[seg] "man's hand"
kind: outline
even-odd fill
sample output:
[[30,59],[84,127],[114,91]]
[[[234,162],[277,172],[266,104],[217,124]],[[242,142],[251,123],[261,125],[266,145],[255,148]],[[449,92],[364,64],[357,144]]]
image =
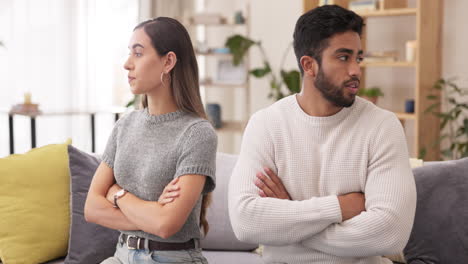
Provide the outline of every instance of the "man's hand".
[[176,185],[176,184],[178,181],[179,177],[178,177],[174,179],[164,188],[164,189],[158,200],[158,204],[159,203],[162,205],[164,205],[174,201],[176,197],[178,197],[179,196],[180,186]]
[[358,215],[362,212],[366,210],[365,205],[365,197],[363,193],[359,193],[355,192],[356,193],[350,193],[343,195],[338,196],[339,203],[341,208],[342,216],[342,221],[345,221],[354,217]]
[[264,168],[265,172],[267,173],[268,177],[261,172],[256,173],[257,178],[255,181],[255,185],[260,189],[258,194],[262,197],[268,197],[281,199],[285,199],[292,200],[289,194],[284,186],[278,176],[273,173],[269,168]]
[[114,205],[114,194],[120,190],[122,189],[119,185],[115,183],[109,189],[106,195],[106,199]]

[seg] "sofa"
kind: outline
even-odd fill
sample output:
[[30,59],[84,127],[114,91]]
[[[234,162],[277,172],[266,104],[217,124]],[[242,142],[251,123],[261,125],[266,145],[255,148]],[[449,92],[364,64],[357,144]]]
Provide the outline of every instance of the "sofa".
[[[426,162],[425,166],[413,169],[418,195],[418,199],[414,227],[404,253],[407,263],[415,264],[434,263],[468,263],[468,225],[465,224],[468,218],[468,158],[455,161],[437,162]],[[71,181],[64,181],[61,186],[70,185],[70,189],[63,190],[63,194],[70,195],[69,208],[64,214],[69,214],[70,223],[65,223],[62,228],[57,224],[44,235],[40,234],[39,239],[47,240],[48,236],[53,237],[52,232],[59,228],[61,233],[68,231],[63,237],[69,240],[63,244],[61,250],[54,253],[56,257],[52,261],[50,255],[48,261],[15,260],[7,259],[4,264],[29,263],[46,263],[50,264],[69,263],[98,263],[100,262],[88,260],[96,257],[92,254],[112,254],[118,232],[90,223],[84,222],[82,206],[93,174],[99,162],[99,158],[79,150],[68,144],[60,152],[54,149],[54,155],[61,157],[65,155],[67,164],[65,170]],[[229,179],[237,158],[234,154],[217,153],[216,189],[213,194],[213,201],[207,213],[210,231],[201,242],[203,253],[210,263],[235,264],[263,263],[260,256],[255,250],[258,245],[245,243],[236,239],[229,220],[227,204],[227,195]],[[0,258],[5,257],[10,245],[20,240],[7,239],[10,234],[25,229],[21,223],[38,222],[31,218],[21,219],[22,213],[18,219],[9,219],[9,213],[4,211],[6,198],[20,199],[23,194],[18,194],[18,189],[8,193],[9,186],[30,183],[30,178],[23,181],[21,177],[8,182],[8,166],[21,170],[42,165],[48,168],[59,162],[56,158],[47,163],[48,159],[42,159],[36,164],[30,164],[20,156],[16,156],[19,165],[10,166],[11,161],[8,157],[0,160],[0,176],[0,186],[5,187],[0,194],[0,254]],[[39,179],[34,185],[48,185],[51,193],[58,187],[52,186],[58,179]],[[39,204],[37,208],[41,212],[46,211],[43,204]],[[56,173],[47,172],[41,176],[45,178]],[[34,186],[28,186],[27,192],[34,192]],[[39,169],[30,169],[27,173],[35,173]],[[40,155],[40,148],[32,154]],[[100,248],[97,252],[91,250],[96,247]],[[33,241],[30,246],[38,247]],[[84,254],[89,258],[83,261]],[[40,249],[38,255],[46,250]],[[10,210],[19,210],[17,207]],[[42,228],[37,233],[43,232]]]
[[[31,222],[40,222],[45,220],[9,219],[8,214],[13,218],[13,210],[18,211],[22,207],[17,207],[5,212],[1,211],[2,202],[12,196],[17,195],[16,200],[21,199],[22,194],[17,192],[5,193],[0,192],[0,247],[0,264],[3,255],[5,264],[49,263],[47,264],[75,263],[92,264],[100,261],[113,254],[118,235],[117,231],[86,222],[83,216],[83,208],[90,182],[95,171],[100,161],[99,156],[84,152],[68,144],[57,144],[35,149],[28,153],[0,159],[0,174],[8,174],[8,165],[1,166],[16,160],[23,171],[28,167],[47,167],[25,171],[21,174],[29,174],[38,173],[37,177],[47,178],[52,174],[60,174],[59,170],[50,171],[53,164],[66,162],[68,166],[65,177],[70,177],[69,181],[62,183],[60,188],[67,186],[63,193],[70,195],[69,203],[70,211],[64,212],[60,211],[62,219],[64,214],[69,214],[70,223],[63,223],[54,224],[63,232],[68,231],[63,241],[61,251],[50,253],[49,249],[58,245],[44,246],[32,241],[39,237],[47,241],[47,234],[54,238],[55,227],[51,227],[48,231],[42,230],[43,224],[39,227],[27,227],[37,235],[22,241],[31,241],[30,248],[24,247],[23,251],[39,254],[36,258],[27,258],[15,257],[7,246],[20,242],[15,237],[7,241],[12,224],[24,222],[23,226]],[[206,237],[201,240],[204,255],[210,263],[236,264],[243,263],[262,263],[261,256],[255,252],[259,245],[240,242],[233,233],[229,218],[227,204],[227,195],[229,179],[232,170],[236,162],[236,156],[218,152],[216,163],[216,188],[213,194],[212,202],[207,212],[207,218],[210,225],[210,229]],[[40,181],[33,181],[30,191],[35,192],[34,187],[43,184],[47,185],[58,184],[56,178]],[[23,182],[16,174],[15,186],[29,184],[28,180]],[[3,182],[0,176],[0,185],[8,186],[11,182]],[[37,210],[42,213],[41,205],[29,210]],[[46,189],[50,192],[59,187],[58,185]],[[53,260],[45,262],[39,260],[48,258]],[[36,163],[28,164],[32,158]],[[43,252],[49,256],[39,256]],[[53,158],[45,158],[53,155],[58,156]],[[62,198],[53,197],[53,200],[62,199]],[[28,155],[34,157],[27,160]],[[41,174],[41,170],[48,170]],[[67,159],[62,158],[68,154]],[[20,231],[12,231],[13,234]],[[43,249],[37,249],[39,245]],[[52,259],[54,255],[59,257]],[[32,198],[37,199],[40,195]]]

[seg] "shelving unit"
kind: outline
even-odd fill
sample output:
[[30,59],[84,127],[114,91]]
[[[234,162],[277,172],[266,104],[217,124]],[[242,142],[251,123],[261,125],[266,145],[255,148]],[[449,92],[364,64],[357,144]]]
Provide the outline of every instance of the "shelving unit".
[[[389,67],[414,69],[415,75],[414,95],[415,105],[415,113],[407,113],[395,112],[396,116],[401,120],[403,125],[407,122],[414,122],[414,132],[413,153],[409,154],[416,157],[422,148],[426,148],[427,152],[424,160],[436,160],[439,156],[440,148],[431,146],[438,140],[440,134],[439,119],[432,115],[424,114],[425,109],[434,102],[427,99],[427,95],[432,94],[439,95],[432,88],[433,84],[441,77],[441,36],[442,14],[442,0],[416,0],[416,8],[407,8],[408,4],[406,0],[385,0],[385,9],[357,13],[364,18],[366,26],[368,23],[368,18],[381,17],[415,16],[416,22],[414,26],[416,29],[417,54],[415,62],[398,61],[394,62],[367,62],[362,63],[363,75],[361,82],[364,87],[365,83],[365,70],[374,67]],[[319,0],[303,0],[303,6],[305,12],[318,6]],[[336,0],[335,3],[348,9],[350,0]],[[362,37],[362,46],[366,51],[367,33],[365,28]]]
[[[211,103],[218,103],[221,107],[221,111],[222,127],[217,129],[219,151],[231,153],[237,153],[239,149],[241,137],[250,115],[250,89],[248,77],[249,61],[248,55],[243,61],[243,71],[235,71],[245,73],[245,80],[239,81],[234,77],[224,79],[219,76],[218,72],[220,68],[219,64],[223,61],[232,61],[232,55],[215,49],[220,48],[224,48],[224,44],[228,36],[239,34],[246,36],[250,36],[250,25],[249,8],[247,5],[243,10],[242,14],[245,19],[245,23],[234,23],[235,12],[239,11],[232,2],[227,5],[217,2],[209,2],[201,0],[192,0],[197,1],[197,13],[204,13],[219,14],[224,18],[218,23],[198,23],[193,21],[201,21],[200,17],[196,19],[189,18],[185,24],[191,36],[197,59],[199,65],[200,81],[200,86],[204,105]],[[223,68],[223,73],[230,73]]]

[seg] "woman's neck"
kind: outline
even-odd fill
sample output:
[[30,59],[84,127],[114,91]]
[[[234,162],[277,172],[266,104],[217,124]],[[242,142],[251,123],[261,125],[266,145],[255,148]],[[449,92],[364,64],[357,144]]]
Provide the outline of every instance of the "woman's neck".
[[147,94],[148,110],[149,114],[152,115],[159,115],[174,112],[178,110],[179,110],[172,95],[168,92],[167,93],[149,94]]

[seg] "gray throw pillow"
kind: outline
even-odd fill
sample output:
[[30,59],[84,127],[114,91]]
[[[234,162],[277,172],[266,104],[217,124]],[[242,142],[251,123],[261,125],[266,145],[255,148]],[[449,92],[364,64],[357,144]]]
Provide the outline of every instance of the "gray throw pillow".
[[413,170],[417,191],[417,205],[415,219],[412,231],[407,245],[404,250],[405,258],[409,264],[462,263],[468,263],[468,227],[467,223],[468,217],[468,158],[458,160],[439,162],[431,162],[424,166]]
[[237,239],[232,229],[229,217],[228,208],[228,186],[230,177],[237,160],[237,156],[218,152],[216,159],[216,189],[213,191],[212,202],[207,211],[207,218],[209,225],[209,231],[206,237],[200,241],[203,249],[216,250],[243,250],[247,251],[252,250],[258,247],[259,245],[242,242]]
[[65,260],[65,264],[99,263],[108,257],[113,256],[116,248],[116,244],[118,239],[119,231],[111,229],[91,223],[86,222],[84,218],[84,206],[90,184],[93,176],[100,162],[96,157],[79,150],[69,144],[68,148],[70,173],[71,177],[71,222],[68,251],[68,254]]

